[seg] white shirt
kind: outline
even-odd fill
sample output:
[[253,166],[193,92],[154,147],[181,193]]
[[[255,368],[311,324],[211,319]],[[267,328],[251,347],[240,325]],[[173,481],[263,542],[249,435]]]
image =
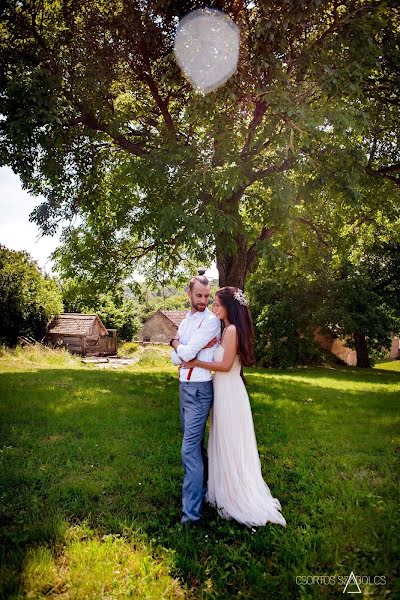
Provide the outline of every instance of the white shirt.
[[[207,307],[203,312],[197,311],[193,313],[188,312],[185,319],[181,322],[178,329],[179,341],[176,351],[174,349],[170,357],[174,365],[178,365],[184,362],[197,358],[203,361],[212,362],[216,345],[211,348],[204,349],[204,346],[215,337],[219,340],[221,336],[221,328],[220,321]],[[208,381],[212,379],[210,370],[198,367],[193,368],[190,381],[195,382]],[[187,378],[189,369],[181,367],[180,372],[180,381],[187,381]]]

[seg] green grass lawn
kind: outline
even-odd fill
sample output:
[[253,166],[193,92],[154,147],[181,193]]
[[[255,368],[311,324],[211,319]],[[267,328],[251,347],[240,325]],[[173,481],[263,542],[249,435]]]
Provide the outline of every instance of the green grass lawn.
[[[249,391],[264,478],[280,502],[288,527],[270,524],[253,531],[234,522],[222,520],[210,506],[204,508],[204,524],[200,529],[185,531],[180,524],[182,469],[180,455],[181,438],[177,376],[164,359],[158,367],[152,354],[136,365],[114,370],[100,370],[62,352],[32,351],[6,353],[0,358],[1,438],[1,562],[0,585],[2,598],[64,599],[147,598],[247,598],[251,599],[334,598],[343,597],[344,582],[351,572],[362,578],[361,597],[394,598],[400,594],[398,560],[400,555],[398,485],[400,373],[386,367],[363,370],[349,367],[276,370],[246,369]],[[326,576],[326,584],[311,581],[311,577]]]
[[388,360],[384,360],[382,361],[378,361],[376,365],[376,368],[393,371],[400,372],[400,360],[392,361]]

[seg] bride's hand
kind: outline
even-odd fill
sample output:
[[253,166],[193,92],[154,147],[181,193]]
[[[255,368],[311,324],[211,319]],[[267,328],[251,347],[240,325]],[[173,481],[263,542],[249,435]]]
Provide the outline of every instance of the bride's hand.
[[195,359],[190,360],[192,361],[183,362],[181,366],[185,368],[192,368],[196,366],[197,360]]

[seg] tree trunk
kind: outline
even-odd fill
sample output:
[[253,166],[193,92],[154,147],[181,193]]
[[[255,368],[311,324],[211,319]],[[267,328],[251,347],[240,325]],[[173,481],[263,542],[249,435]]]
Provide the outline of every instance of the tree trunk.
[[236,226],[236,232],[232,233],[216,232],[215,236],[216,256],[216,262],[219,273],[219,287],[230,286],[238,287],[244,291],[246,276],[256,268],[258,264],[260,255],[259,244],[268,239],[273,233],[274,227],[268,227],[264,226],[257,240],[251,242],[247,238],[244,225],[239,214],[239,202],[245,189],[245,186],[234,192],[230,198],[221,203],[220,210],[227,215],[231,216]]
[[371,366],[368,354],[367,342],[366,341],[365,336],[355,331],[354,336],[355,344],[357,356],[357,367],[364,368],[370,368]]
[[216,262],[219,273],[219,287],[230,286],[237,287],[244,290],[246,276],[248,271],[247,256],[247,246],[246,241],[243,235],[238,234],[236,237],[236,250],[227,250],[227,244],[225,244],[223,235],[216,243]]

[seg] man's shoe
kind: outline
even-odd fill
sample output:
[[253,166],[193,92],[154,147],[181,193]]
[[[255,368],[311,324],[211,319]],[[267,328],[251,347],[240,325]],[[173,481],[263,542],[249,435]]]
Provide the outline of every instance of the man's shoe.
[[197,519],[199,520],[189,520],[181,521],[181,524],[186,528],[195,528],[201,526],[201,519]]

